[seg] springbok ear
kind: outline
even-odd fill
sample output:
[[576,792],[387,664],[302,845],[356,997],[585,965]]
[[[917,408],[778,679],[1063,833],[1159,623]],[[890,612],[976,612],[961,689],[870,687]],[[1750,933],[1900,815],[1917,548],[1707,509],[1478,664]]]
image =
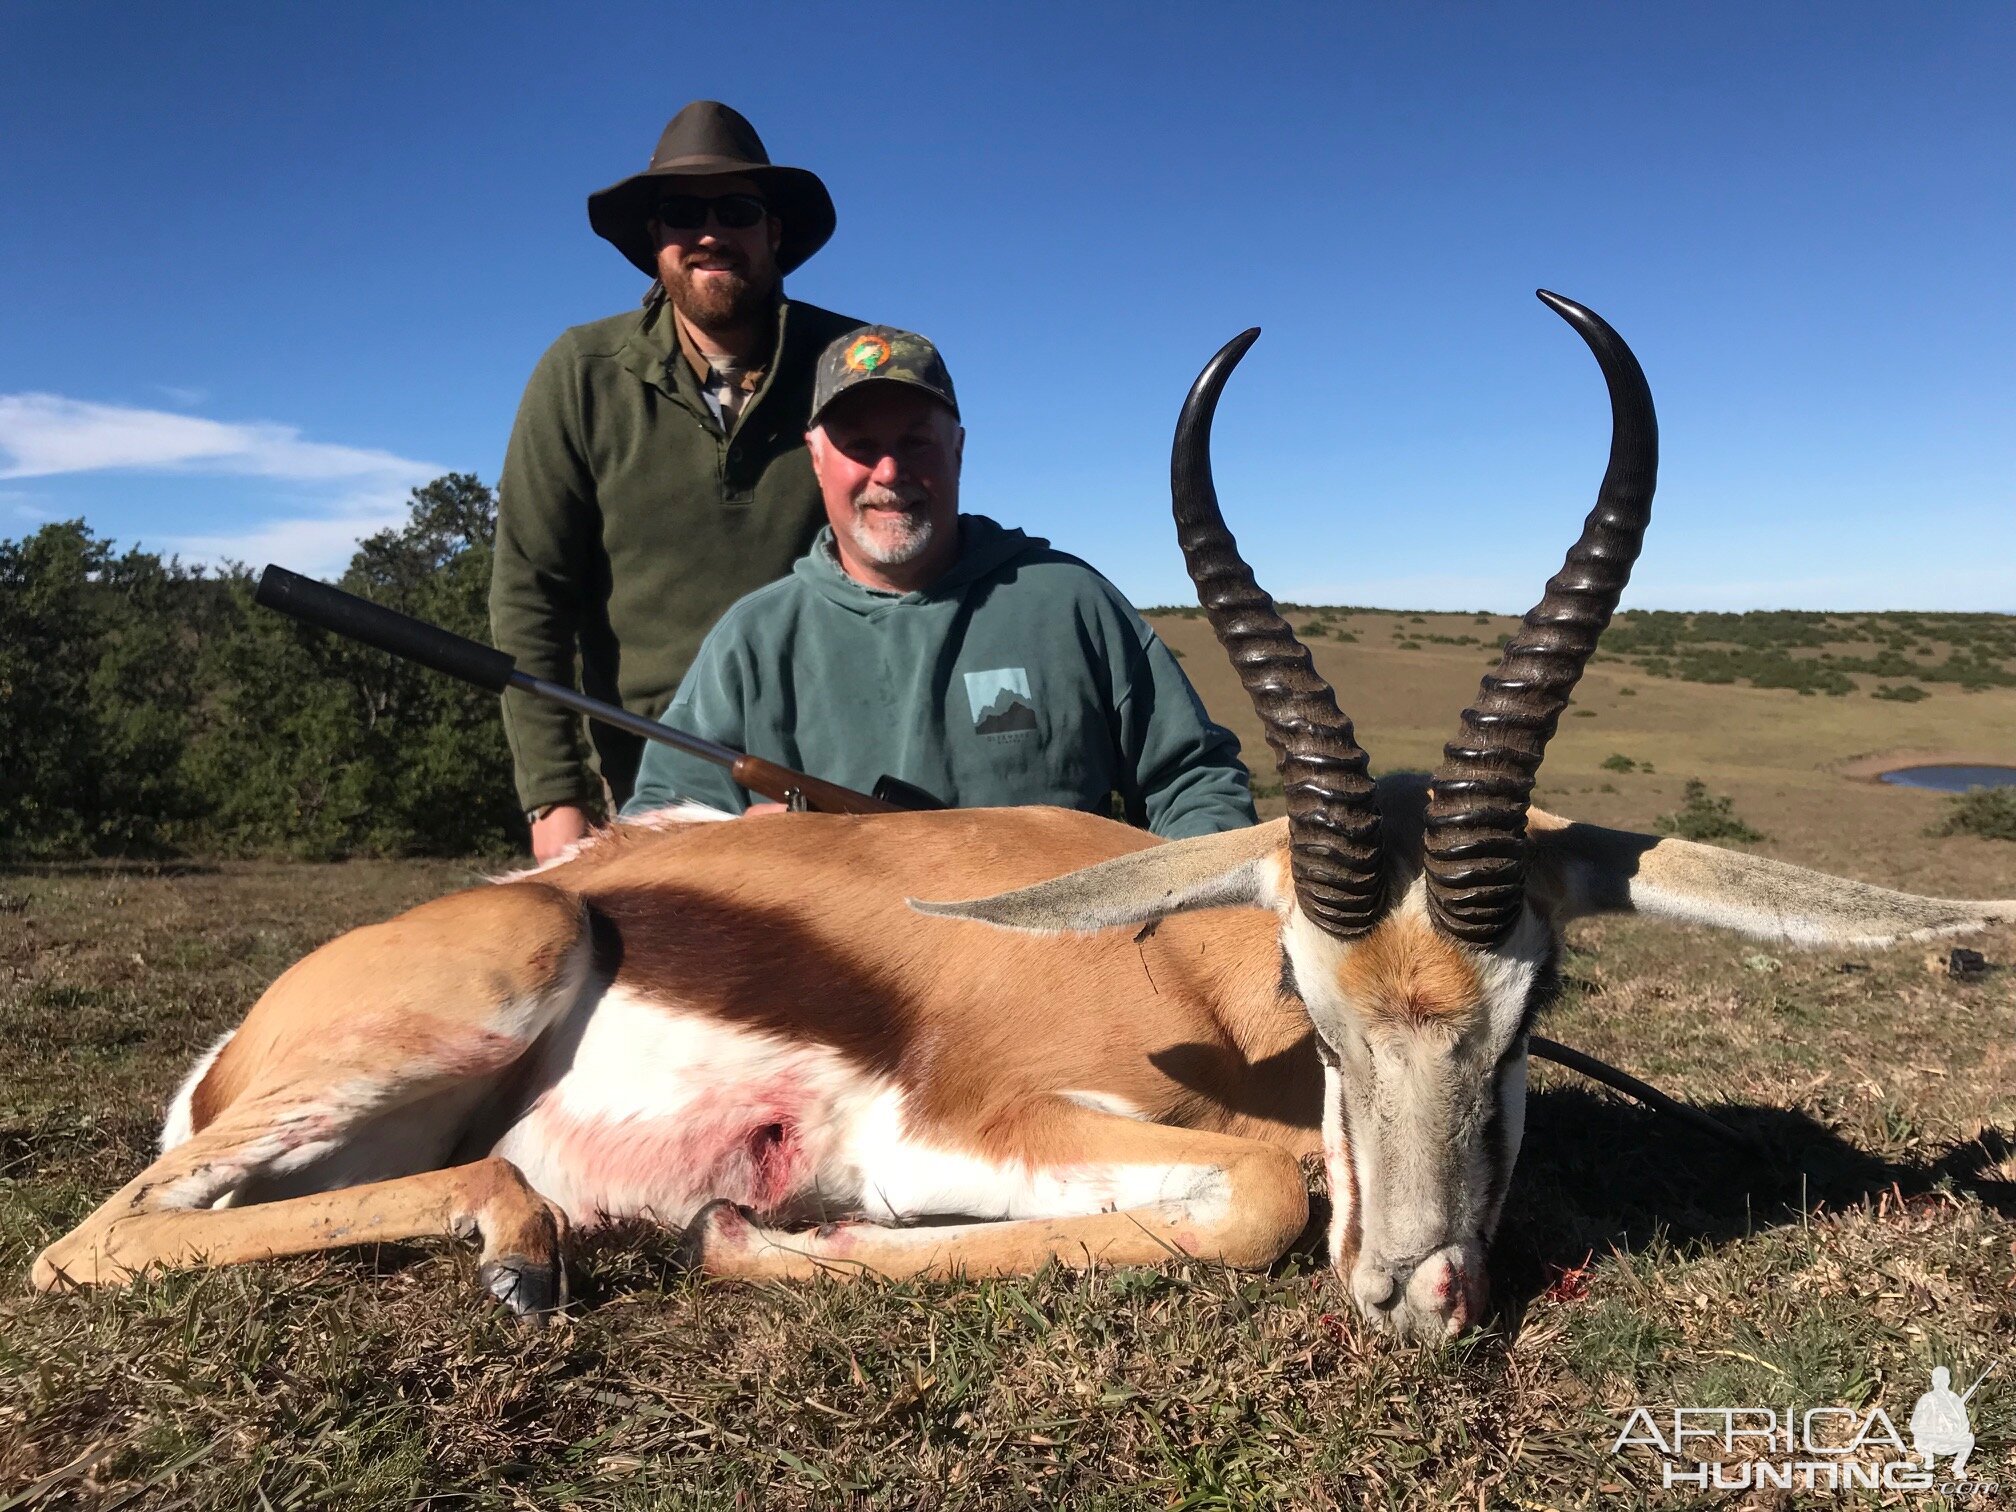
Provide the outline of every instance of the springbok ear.
[[1682,922],[1710,925],[1759,939],[1805,945],[1878,946],[1975,930],[1995,921],[2016,921],[2016,901],[1952,901],[1902,893],[1765,858],[1673,838],[1660,838],[1559,820],[1535,812],[1529,830],[1532,861],[1529,885],[1565,919],[1607,912],[1636,912]]
[[925,914],[978,921],[1006,929],[1040,933],[1089,931],[1142,922],[1192,910],[1237,906],[1283,908],[1292,891],[1286,884],[1287,821],[1281,820],[1255,827],[1153,846],[1041,883],[985,898],[961,902],[906,901],[912,909]]

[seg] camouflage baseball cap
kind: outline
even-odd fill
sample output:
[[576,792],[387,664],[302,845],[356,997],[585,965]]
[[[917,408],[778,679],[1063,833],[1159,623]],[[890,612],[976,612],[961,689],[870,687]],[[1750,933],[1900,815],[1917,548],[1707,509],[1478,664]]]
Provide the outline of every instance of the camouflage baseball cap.
[[959,412],[952,380],[936,347],[921,335],[884,326],[865,326],[833,342],[824,350],[818,363],[810,424],[816,426],[822,413],[842,393],[869,381],[901,382],[924,390],[945,403],[957,417]]

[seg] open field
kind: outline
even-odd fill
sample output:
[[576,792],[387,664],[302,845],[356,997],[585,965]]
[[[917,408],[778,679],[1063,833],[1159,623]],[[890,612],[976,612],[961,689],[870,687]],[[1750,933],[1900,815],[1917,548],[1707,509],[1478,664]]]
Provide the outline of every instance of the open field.
[[[1945,812],[1940,795],[1875,784],[1873,771],[1919,759],[2016,764],[2016,618],[1989,615],[1703,616],[1699,634],[1666,632],[1681,654],[1657,654],[1663,639],[1639,628],[1682,617],[1625,615],[1606,634],[1549,749],[1535,798],[1544,808],[1594,822],[1644,830],[1678,806],[1687,779],[1700,778],[1768,837],[1756,851],[1908,889],[1968,896],[2006,896],[2016,884],[2016,865],[1992,847],[1961,848],[1922,833]],[[1329,633],[1305,636],[1320,671],[1332,681],[1377,771],[1431,769],[1515,621],[1512,617],[1306,608],[1287,611],[1298,630],[1317,623]],[[1726,662],[1760,639],[1754,662],[1826,665],[1819,656],[1871,661],[1901,640],[1912,661],[1989,679],[1971,691],[1961,682],[1841,672],[1847,695],[1685,680],[1646,671],[1646,662],[1719,674]],[[1150,615],[1217,717],[1233,725],[1249,758],[1264,749],[1242,693],[1200,612]],[[1877,698],[1874,689],[1921,685],[1930,695],[1916,702]],[[1621,773],[1602,764],[1621,754],[1638,769]],[[1655,647],[1619,655],[1612,645]],[[1256,773],[1262,792],[1274,774]]]
[[[1607,1453],[1632,1405],[1883,1406],[1902,1428],[1935,1362],[1969,1382],[2016,1339],[2016,969],[2016,930],[1968,941],[2006,968],[1966,983],[1927,972],[1928,950],[1800,954],[1625,920],[1577,928],[1566,994],[1544,1031],[1711,1106],[1761,1140],[1769,1156],[1748,1159],[1538,1066],[1525,1151],[1493,1266],[1501,1314],[1491,1330],[1440,1353],[1393,1349],[1358,1329],[1343,1291],[1311,1257],[1256,1277],[1201,1266],[1000,1283],[778,1287],[693,1281],[661,1235],[588,1249],[576,1270],[577,1313],[543,1334],[515,1329],[477,1297],[473,1256],[455,1245],[413,1246],[166,1278],[130,1292],[36,1299],[23,1292],[28,1258],[146,1160],[163,1101],[191,1059],[292,959],[330,935],[474,879],[466,865],[411,863],[0,870],[0,1507],[1246,1507],[1687,1505],[1644,1451]],[[1549,757],[1540,801],[1575,816],[1645,829],[1698,777],[1766,836],[1758,851],[1933,893],[2016,896],[2016,844],[1927,834],[1944,800],[1843,775],[1857,758],[1895,749],[2016,760],[2016,687],[1929,682],[1922,702],[1870,697],[1896,678],[1852,673],[1846,696],[1656,676],[1651,652],[1598,658]],[[1509,620],[1367,612],[1322,617],[1358,639],[1313,642],[1379,769],[1430,764]],[[1971,1470],[2000,1487],[1965,1506],[2016,1506],[2016,1358],[1969,1403],[1980,1442]],[[1257,751],[1256,732],[1201,619],[1157,617],[1210,704]]]

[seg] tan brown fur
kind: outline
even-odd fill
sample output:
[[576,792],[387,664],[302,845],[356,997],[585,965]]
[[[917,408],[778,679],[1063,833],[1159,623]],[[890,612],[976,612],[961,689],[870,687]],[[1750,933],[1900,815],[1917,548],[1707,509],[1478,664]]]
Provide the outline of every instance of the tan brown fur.
[[[584,920],[579,900],[548,885],[533,882],[462,892],[418,906],[395,919],[342,935],[286,971],[262,997],[212,1063],[192,1099],[192,1126],[199,1132],[280,1066],[297,1076],[387,1058],[409,1059],[421,1055],[444,1038],[461,1039],[469,1025],[454,1012],[457,1004],[506,1000],[539,990],[579,941]],[[367,1016],[357,1012],[367,995],[373,1011]]]
[[1345,1001],[1352,1002],[1367,1019],[1409,1029],[1428,1022],[1455,1020],[1474,1012],[1482,996],[1482,984],[1466,949],[1438,933],[1424,913],[1392,914],[1342,954],[1337,970],[1338,988]]
[[1252,1269],[1273,1263],[1308,1224],[1308,1198],[1298,1162],[1283,1150],[1254,1140],[1114,1117],[1052,1101],[1027,1109],[1003,1135],[1001,1153],[1033,1167],[1079,1160],[1091,1148],[1105,1161],[1146,1166],[1219,1167],[1228,1192],[1220,1210],[1204,1214],[1179,1203],[1082,1217],[895,1229],[849,1223],[805,1234],[770,1231],[716,1207],[690,1239],[699,1263],[713,1274],[801,1280],[820,1274],[844,1276],[1006,1276],[1030,1273],[1053,1261],[1070,1266],[1154,1264],[1183,1254]]
[[[1248,908],[1172,917],[1141,938],[1119,931],[1077,938],[1065,952],[1051,939],[926,917],[904,904],[911,894],[1003,892],[1159,844],[1150,836],[1085,814],[1029,809],[857,818],[813,815],[686,827],[626,838],[539,877],[545,884],[577,890],[592,911],[616,924],[623,943],[616,983],[695,1004],[725,1020],[835,1047],[862,1067],[892,1074],[911,1092],[914,1116],[962,1132],[989,1129],[1005,1108],[1032,1094],[1096,1084],[1130,1100],[1150,1117],[1217,1129],[1256,1128],[1297,1150],[1314,1147],[1314,1059],[1301,1096],[1256,1098],[1246,1082],[1308,1038],[1307,1017],[1279,992],[1274,919]],[[1295,1123],[1240,1111],[1286,1103]]]

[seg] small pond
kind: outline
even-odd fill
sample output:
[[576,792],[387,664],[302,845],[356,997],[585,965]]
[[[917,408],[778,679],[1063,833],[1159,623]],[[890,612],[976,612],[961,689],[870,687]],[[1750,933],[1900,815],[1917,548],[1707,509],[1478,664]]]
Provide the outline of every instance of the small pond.
[[1964,792],[1971,788],[2016,786],[2016,767],[1995,765],[1924,765],[1901,768],[1880,774],[1880,781],[1889,784],[1954,793]]

